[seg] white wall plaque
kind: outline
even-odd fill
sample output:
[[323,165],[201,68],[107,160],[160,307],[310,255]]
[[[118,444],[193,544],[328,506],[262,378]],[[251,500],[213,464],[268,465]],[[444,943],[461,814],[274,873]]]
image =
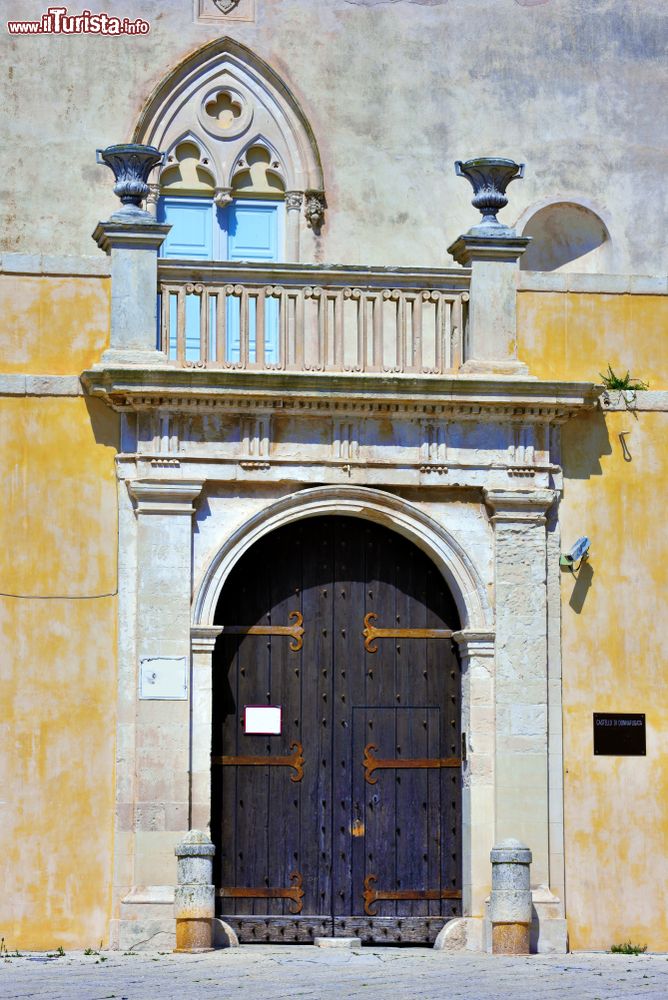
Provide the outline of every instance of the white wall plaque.
[[282,710],[280,706],[244,706],[244,729],[246,734],[258,734],[277,735],[281,733],[281,720]]
[[187,696],[187,686],[186,657],[153,657],[140,659],[140,698],[151,700],[185,700]]

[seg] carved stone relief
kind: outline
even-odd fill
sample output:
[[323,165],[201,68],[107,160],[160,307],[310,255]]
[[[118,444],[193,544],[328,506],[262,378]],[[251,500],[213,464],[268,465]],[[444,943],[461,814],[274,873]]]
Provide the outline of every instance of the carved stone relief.
[[287,476],[305,482],[338,481],[342,473],[352,482],[385,482],[479,488],[484,485],[511,488],[516,479],[529,479],[539,487],[559,487],[558,433],[551,433],[550,421],[526,422],[488,420],[483,424],[451,414],[445,419],[395,412],[391,415],[347,412],[289,412],[264,408],[257,402],[254,413],[230,412],[224,407],[207,408],[206,416],[195,412],[145,411],[138,414],[136,450],[139,462],[154,465],[178,464],[185,470],[222,481],[234,477],[234,467],[279,481]]
[[255,0],[195,0],[195,20],[200,22],[231,21],[251,21],[255,19]]

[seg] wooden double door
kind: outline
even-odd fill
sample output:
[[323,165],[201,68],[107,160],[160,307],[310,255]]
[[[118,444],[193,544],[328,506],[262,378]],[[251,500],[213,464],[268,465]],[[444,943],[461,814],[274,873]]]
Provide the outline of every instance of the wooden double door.
[[[221,595],[216,621],[224,626],[214,654],[212,770],[212,832],[216,848],[217,913],[230,923],[243,941],[309,941],[315,936],[358,936],[372,942],[432,942],[445,920],[461,913],[461,860],[460,675],[452,633],[459,625],[453,599],[436,567],[417,547],[390,530],[360,519],[329,516],[296,522],[262,539],[238,562]],[[249,733],[243,728],[247,705],[281,707],[280,734]]]

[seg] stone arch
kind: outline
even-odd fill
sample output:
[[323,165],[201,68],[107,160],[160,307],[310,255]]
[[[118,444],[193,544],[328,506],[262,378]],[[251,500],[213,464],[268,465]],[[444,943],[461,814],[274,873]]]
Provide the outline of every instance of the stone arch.
[[529,207],[517,221],[516,228],[521,235],[531,237],[532,241],[520,262],[521,270],[597,273],[604,273],[612,269],[612,243],[609,228],[600,209],[581,196],[566,196],[558,199],[544,200]]
[[233,533],[216,552],[205,571],[195,592],[192,621],[194,627],[213,625],[218,599],[231,569],[246,551],[258,540],[275,529],[298,520],[317,516],[344,515],[372,520],[397,532],[412,542],[428,556],[441,572],[452,593],[458,609],[462,629],[488,631],[493,627],[493,617],[483,582],[466,552],[448,530],[406,500],[376,489],[352,486],[311,488],[287,495],[253,517]]
[[200,138],[187,132],[173,141],[170,148],[166,150],[168,155],[160,176],[163,189],[170,189],[170,193],[186,192],[188,193],[213,192],[218,184],[210,164],[211,154]]
[[262,135],[281,163],[286,190],[324,194],[324,183],[320,157],[314,134],[300,105],[288,87],[268,65],[244,45],[228,37],[208,43],[187,57],[171,71],[151,95],[140,115],[133,136],[133,141],[156,146],[161,149],[172,148],[178,138],[187,133],[201,141],[202,145],[211,150],[212,168],[216,178],[229,178],[239,157],[248,146],[249,134]]
[[[265,136],[261,134],[255,134],[246,144],[231,167],[231,175],[227,181],[227,186],[234,191],[247,189],[253,191],[259,188],[260,193],[277,196],[286,191],[285,171],[278,152]],[[253,164],[253,159],[267,159],[264,165],[265,183],[258,184],[254,175]],[[258,153],[265,155],[258,157]]]

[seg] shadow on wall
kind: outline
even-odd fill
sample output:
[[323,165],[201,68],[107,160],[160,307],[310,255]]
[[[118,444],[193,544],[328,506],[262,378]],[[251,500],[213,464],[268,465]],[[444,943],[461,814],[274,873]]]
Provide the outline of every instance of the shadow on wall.
[[602,474],[600,456],[613,454],[605,414],[599,409],[582,414],[566,423],[562,430],[561,444],[563,473],[566,484],[569,479],[581,480]]
[[84,395],[85,404],[89,415],[92,431],[97,444],[113,448],[118,452],[120,448],[120,418],[119,414],[111,410],[100,400]]
[[[568,490],[568,480],[583,480],[602,473],[600,456],[613,454],[607,425],[605,412],[597,410],[582,414],[567,423],[562,430],[562,465],[565,483],[564,488],[565,496]],[[572,581],[573,585],[568,604],[577,615],[581,613],[594,576],[594,570],[589,560],[584,560],[576,571],[562,570],[562,587],[568,588]]]
[[542,208],[535,213],[524,226],[522,235],[531,237],[533,241],[521,259],[520,266],[522,270],[539,271],[554,271],[586,273],[605,273],[611,271],[611,243],[609,233],[604,223],[595,212],[583,206],[570,202],[559,202]]
[[[585,600],[592,583],[594,571],[589,561],[582,561],[579,569],[573,573],[575,583],[569,601],[569,605],[576,614],[580,614],[584,605]],[[564,571],[564,577],[570,576],[569,571]],[[567,586],[567,579],[564,581]]]

